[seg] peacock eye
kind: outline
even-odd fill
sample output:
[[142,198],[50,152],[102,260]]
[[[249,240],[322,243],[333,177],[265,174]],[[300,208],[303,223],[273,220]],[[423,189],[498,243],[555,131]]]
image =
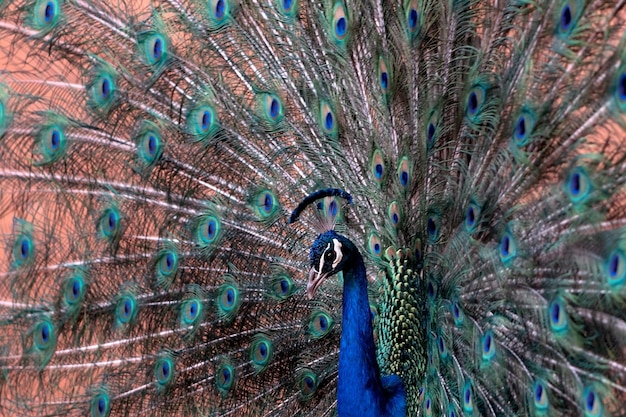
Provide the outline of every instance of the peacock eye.
[[324,255],[325,259],[325,260],[330,262],[334,260],[335,259],[335,255],[334,251],[326,251]]

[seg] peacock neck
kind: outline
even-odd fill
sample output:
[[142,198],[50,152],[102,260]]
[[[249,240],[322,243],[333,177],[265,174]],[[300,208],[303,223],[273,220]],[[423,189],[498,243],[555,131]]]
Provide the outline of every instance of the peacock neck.
[[373,336],[372,321],[367,292],[367,282],[364,262],[362,256],[356,252],[353,262],[342,269],[344,275],[342,330],[340,345],[338,390],[337,399],[339,417],[354,416],[380,416],[385,405],[383,390],[379,368],[377,363]]

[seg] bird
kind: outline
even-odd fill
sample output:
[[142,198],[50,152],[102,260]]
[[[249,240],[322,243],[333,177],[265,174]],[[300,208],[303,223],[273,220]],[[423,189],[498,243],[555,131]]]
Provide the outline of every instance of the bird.
[[626,153],[626,14],[623,1],[585,0],[150,0],[17,0],[0,2],[0,350],[0,414],[7,416],[478,416],[626,416]]

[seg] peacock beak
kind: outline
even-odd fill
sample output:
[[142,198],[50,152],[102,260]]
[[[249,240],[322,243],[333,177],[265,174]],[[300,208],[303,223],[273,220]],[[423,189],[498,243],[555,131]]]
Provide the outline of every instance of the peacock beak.
[[315,293],[324,280],[328,277],[329,273],[324,273],[321,271],[318,272],[315,268],[311,268],[308,279],[307,288],[307,295],[308,299],[312,299]]

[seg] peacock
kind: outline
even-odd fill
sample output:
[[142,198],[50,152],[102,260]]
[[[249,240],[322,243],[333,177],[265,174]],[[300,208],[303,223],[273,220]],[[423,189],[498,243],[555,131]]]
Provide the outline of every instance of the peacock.
[[1,416],[447,416],[626,417],[626,64],[626,2],[619,0],[149,0],[0,0],[0,406]]

